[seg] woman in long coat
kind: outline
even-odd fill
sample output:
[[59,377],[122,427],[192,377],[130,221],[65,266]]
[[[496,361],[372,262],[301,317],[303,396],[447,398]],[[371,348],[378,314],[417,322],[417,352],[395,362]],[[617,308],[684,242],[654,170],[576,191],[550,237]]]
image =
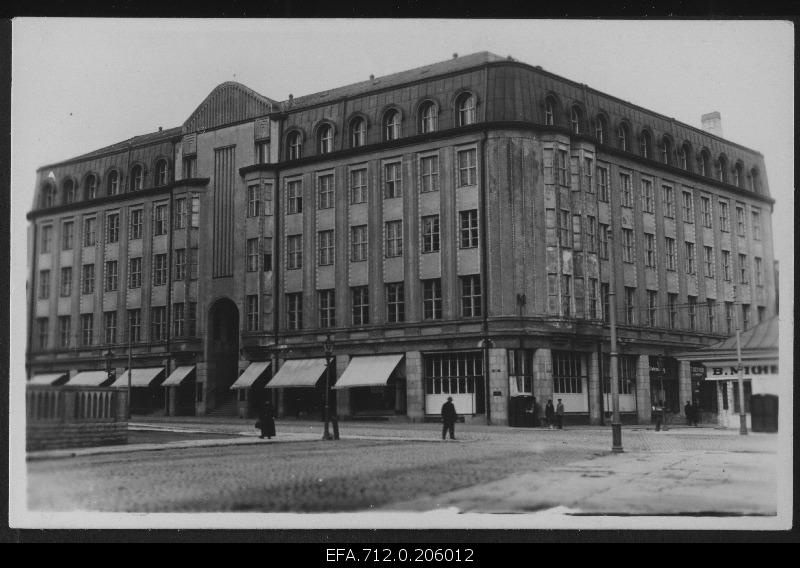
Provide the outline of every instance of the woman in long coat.
[[548,428],[552,428],[554,421],[555,408],[553,404],[552,399],[549,399],[546,406],[545,411],[545,415]]
[[260,409],[259,417],[261,433],[260,438],[264,439],[265,435],[269,439],[276,435],[274,419],[274,409],[270,400],[266,399]]

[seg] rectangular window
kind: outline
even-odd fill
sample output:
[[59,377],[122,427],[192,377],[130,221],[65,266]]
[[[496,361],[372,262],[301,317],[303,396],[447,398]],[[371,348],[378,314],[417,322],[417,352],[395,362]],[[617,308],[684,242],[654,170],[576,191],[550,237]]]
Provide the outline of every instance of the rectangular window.
[[195,337],[197,334],[197,302],[188,302],[187,317],[186,316],[187,334],[190,337]]
[[603,312],[602,314],[603,320],[607,324],[610,320],[610,285],[607,283],[601,283],[600,287],[601,289],[602,308]]
[[420,192],[424,193],[438,191],[439,189],[439,161],[438,156],[427,156],[420,159],[421,181]]
[[741,284],[748,284],[749,280],[747,266],[747,255],[743,254],[739,254],[739,264],[740,280],[739,278]]
[[587,295],[588,305],[588,317],[591,319],[599,319],[600,315],[598,309],[598,280],[594,278],[588,278],[588,285]]
[[694,223],[693,202],[693,198],[691,192],[684,191],[682,192],[683,200],[683,221],[687,223]]
[[715,274],[715,260],[713,251],[713,247],[704,246],[705,262],[705,276],[709,278],[714,278]]
[[[424,356],[425,394],[471,394],[476,392],[476,386],[483,377],[482,358],[481,353],[449,352],[447,354]],[[484,408],[478,397],[475,411],[483,412]]]
[[754,257],[755,277],[755,284],[758,286],[763,286],[764,283],[763,278],[763,272],[762,259],[759,257]]
[[730,221],[729,206],[728,202],[724,201],[719,201],[720,213],[720,230],[724,232],[730,232]]
[[175,250],[175,263],[174,280],[178,281],[186,278],[187,261],[186,248],[180,248]]
[[641,201],[642,211],[646,213],[654,213],[654,204],[653,185],[651,180],[643,179],[641,181]]
[[173,334],[176,337],[183,337],[185,332],[185,304],[182,302],[173,304],[173,318],[172,316]]
[[645,263],[646,267],[655,268],[656,266],[655,234],[644,233],[645,245]]
[[272,261],[273,257],[272,246],[272,237],[264,237],[263,269],[265,272],[272,271]]
[[104,328],[105,344],[115,344],[117,341],[117,311],[109,311],[104,313]]
[[318,231],[318,264],[321,266],[325,266],[334,264],[334,231],[332,230]]
[[584,158],[584,167],[585,185],[587,193],[594,193],[594,188],[592,176],[593,176],[594,166],[593,167],[594,161],[590,158]]
[[39,273],[39,290],[38,299],[48,299],[50,295],[50,270],[41,270]]
[[257,164],[264,164],[269,163],[270,145],[270,140],[263,140],[255,142],[255,156]]
[[288,181],[286,186],[287,190],[287,214],[297,214],[302,213],[302,180],[294,180],[292,181]]
[[692,330],[696,330],[696,312],[697,296],[687,296],[688,304],[687,310],[689,329]]
[[686,274],[695,274],[695,247],[694,243],[687,242],[685,243],[686,261]]
[[139,209],[130,209],[130,228],[129,237],[131,240],[142,239],[143,215],[143,211],[140,207]]
[[151,308],[151,333],[150,338],[153,342],[166,340],[166,308],[163,306]]
[[[41,234],[41,244],[40,252],[44,254],[45,253],[50,253],[52,249],[53,230],[52,226],[48,225],[42,227]],[[93,238],[92,244],[94,244],[94,240]]]
[[598,197],[599,201],[607,203],[609,202],[608,173],[608,170],[603,167],[597,167],[597,179]]
[[182,197],[180,198],[176,198],[174,202],[174,224],[173,222],[174,229],[183,229],[186,227],[187,207],[186,197]]
[[62,250],[71,250],[74,245],[74,221],[65,221],[62,225]]
[[37,329],[38,333],[37,340],[37,345],[38,349],[42,350],[47,348],[49,331],[49,321],[46,317],[44,318],[37,318]]
[[153,285],[156,286],[165,285],[167,282],[167,254],[158,254],[154,255],[153,270]]
[[742,237],[746,236],[746,220],[744,207],[736,205],[737,227],[737,234]]
[[561,286],[562,314],[563,316],[568,317],[572,315],[571,304],[571,300],[572,296],[571,291],[571,276],[567,275],[561,275]]
[[634,241],[633,229],[621,229],[622,237],[622,245],[623,261],[626,262],[633,263],[635,258]]
[[676,256],[675,239],[670,237],[665,237],[665,254],[666,270],[676,270]]
[[647,312],[648,324],[651,327],[658,327],[658,295],[657,291],[647,290],[648,304]]
[[734,304],[731,302],[725,302],[725,311],[726,331],[728,336],[732,335],[734,331],[734,316],[735,318],[734,309]]
[[248,205],[247,214],[248,217],[257,217],[261,215],[261,189],[259,184],[248,185],[247,192]]
[[96,217],[88,217],[84,219],[83,244],[84,247],[90,247],[95,246],[96,242]]
[[129,288],[140,288],[142,281],[142,258],[140,257],[129,258],[128,285]]
[[745,330],[749,328],[750,320],[750,304],[742,304],[742,330]]
[[732,277],[731,266],[731,255],[730,251],[722,250],[722,259],[723,277],[725,281],[731,281]]
[[72,289],[72,267],[61,267],[60,290],[60,297],[67,297],[71,295]]
[[247,331],[253,332],[258,331],[260,326],[259,317],[259,295],[247,295],[246,300]]
[[71,342],[71,316],[61,316],[58,318],[59,328],[59,346],[63,348],[70,346]]
[[571,242],[572,228],[570,214],[568,210],[563,210],[559,210],[558,222],[559,238],[560,246],[567,247],[571,246]]
[[397,220],[386,222],[385,227],[386,238],[385,253],[385,257],[398,257],[403,255],[403,245],[402,220]]
[[303,253],[302,248],[302,235],[291,235],[287,237],[287,269],[298,269],[302,268]]
[[476,149],[469,149],[457,152],[458,178],[458,187],[472,186],[477,184],[477,153]]
[[106,241],[109,243],[115,243],[119,241],[119,213],[108,213],[106,216]]
[[184,158],[182,162],[183,168],[183,179],[190,179],[194,178],[197,174],[197,163],[196,156],[190,156]]
[[154,236],[163,235],[167,234],[168,226],[167,204],[160,204],[155,206],[154,213]]
[[319,326],[322,328],[330,328],[335,327],[335,290],[331,289],[329,290],[322,290],[318,292],[319,316]]
[[358,169],[350,171],[350,203],[353,204],[363,203],[367,201],[367,169]]
[[128,325],[128,332],[131,343],[137,343],[141,341],[141,309],[130,309],[127,311]]
[[559,394],[579,394],[583,392],[584,384],[586,377],[583,371],[582,356],[573,352],[553,350],[551,355],[552,361],[553,385],[553,392]]
[[670,329],[674,329],[677,324],[677,294],[673,293],[668,293],[668,305],[669,327]]
[[625,287],[624,290],[625,312],[625,323],[629,325],[634,325],[636,322],[635,313],[636,307],[635,309],[636,303],[635,298],[636,288],[630,287]]
[[664,211],[664,216],[670,218],[675,218],[675,213],[674,192],[672,187],[664,185],[662,188],[662,192]]
[[760,211],[752,210],[751,214],[752,228],[752,234],[754,240],[761,240],[761,222]]
[[711,201],[709,197],[700,196],[701,212],[701,217],[703,226],[708,228],[712,227]]
[[478,317],[482,315],[482,307],[481,284],[479,275],[470,275],[472,276],[461,277],[462,305],[462,317]]
[[630,174],[624,173],[619,174],[620,179],[621,205],[625,207],[633,207],[632,189],[632,185],[631,178]]
[[302,293],[292,293],[286,294],[287,318],[287,326],[289,330],[298,330],[302,328]]
[[81,314],[81,328],[82,346],[90,346],[94,344],[94,318],[93,314]]
[[82,273],[81,288],[82,294],[90,294],[94,293],[95,275],[95,268],[94,264],[88,264],[82,266]]
[[609,225],[601,223],[599,225],[599,257],[602,259],[609,259],[608,240],[608,235]]
[[191,199],[191,228],[199,228],[200,203],[200,198],[194,195]]
[[442,318],[442,304],[441,279],[430,279],[428,280],[423,280],[423,318],[426,320],[437,320]]
[[351,288],[352,300],[352,321],[353,325],[364,325],[369,323],[369,303],[368,288],[365,286]]
[[257,238],[246,239],[246,272],[257,272],[259,269],[259,258],[260,254],[259,247],[259,239]]
[[106,292],[112,291],[116,291],[118,287],[118,263],[115,259],[114,261],[105,261],[105,283],[104,288]]
[[422,253],[436,252],[440,250],[440,238],[439,215],[422,216]]
[[389,323],[399,323],[405,321],[404,312],[404,285],[401,281],[400,283],[391,283],[386,285],[387,303],[387,318]]
[[334,208],[334,176],[331,174],[317,176],[318,202],[318,208],[321,209]]
[[478,246],[478,237],[479,233],[478,218],[478,209],[459,211],[460,221],[460,248],[474,248]]
[[586,252],[592,253],[596,252],[596,218],[593,216],[586,216]]
[[402,197],[402,194],[401,162],[398,162],[384,164],[384,198],[386,199]]
[[368,240],[367,225],[359,225],[351,228],[351,261],[357,262],[367,260],[368,250]]
[[713,333],[716,332],[715,317],[716,301],[712,299],[707,299],[706,307],[707,317],[707,327],[708,331]]

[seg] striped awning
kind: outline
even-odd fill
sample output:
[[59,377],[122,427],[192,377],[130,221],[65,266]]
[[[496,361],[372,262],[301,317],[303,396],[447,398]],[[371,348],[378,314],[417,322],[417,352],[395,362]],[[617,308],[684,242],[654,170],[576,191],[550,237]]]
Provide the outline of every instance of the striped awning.
[[[155,368],[134,368],[131,376],[130,387],[149,387],[164,373],[165,369],[164,367],[157,367]],[[128,377],[129,371],[127,370],[110,386],[117,387],[128,387]]]
[[163,387],[176,386],[180,385],[190,374],[195,368],[195,365],[189,366],[180,366],[176,368],[162,384]]
[[230,388],[233,389],[248,388],[252,386],[254,382],[260,378],[270,365],[269,361],[261,361],[257,362],[251,362],[247,368],[239,377]]
[[266,386],[266,388],[307,387],[314,387],[322,375],[326,368],[326,362],[324,358],[315,358],[313,359],[294,359],[285,361],[283,365],[278,372]]
[[332,388],[337,389],[352,387],[377,386],[384,386],[402,358],[404,354],[394,354],[390,355],[366,356],[352,358],[347,368]]
[[66,384],[69,386],[102,386],[110,380],[109,374],[105,371],[86,371],[84,372],[80,372],[70,379]]
[[66,371],[61,373],[47,373],[34,375],[28,383],[28,384],[39,385],[53,385],[67,375]]

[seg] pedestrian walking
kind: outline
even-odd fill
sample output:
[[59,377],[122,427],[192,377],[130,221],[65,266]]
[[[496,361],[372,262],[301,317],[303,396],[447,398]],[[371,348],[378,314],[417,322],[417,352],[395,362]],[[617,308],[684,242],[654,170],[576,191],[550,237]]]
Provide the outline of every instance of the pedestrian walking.
[[686,406],[685,404],[684,410],[687,422],[687,425],[692,425],[694,422],[694,408],[690,401],[686,401]]
[[655,431],[660,431],[661,429],[663,418],[663,403],[659,400],[652,408],[655,421],[656,424]]
[[546,423],[549,429],[553,429],[555,410],[552,399],[548,399],[545,410],[545,415]]
[[270,400],[266,398],[260,409],[258,422],[258,426],[261,431],[260,437],[262,440],[265,436],[269,439],[276,435],[274,419],[274,408]]
[[446,439],[446,434],[449,432],[450,439],[455,439],[454,434],[454,427],[457,417],[457,413],[454,405],[452,401],[452,397],[448,397],[446,402],[442,405],[441,412],[443,426],[442,433],[442,439]]
[[692,407],[692,422],[695,427],[699,426],[699,424],[701,409],[699,405],[693,404]]
[[563,429],[564,407],[563,402],[562,404],[562,399],[558,399],[558,403],[556,407],[556,414],[558,429]]

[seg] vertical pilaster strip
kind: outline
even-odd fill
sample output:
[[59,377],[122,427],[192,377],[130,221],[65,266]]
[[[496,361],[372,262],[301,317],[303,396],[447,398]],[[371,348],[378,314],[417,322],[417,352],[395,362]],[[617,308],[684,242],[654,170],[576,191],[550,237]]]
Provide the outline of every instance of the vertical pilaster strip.
[[684,407],[686,401],[692,401],[691,368],[691,361],[679,361],[678,385],[679,395],[679,411],[681,416],[685,418]]
[[602,420],[600,408],[601,387],[599,361],[598,353],[595,351],[588,355],[588,366],[589,410],[590,424],[600,424]]
[[650,371],[649,356],[645,355],[639,355],[636,368],[636,386],[637,408],[637,416],[639,423],[648,423],[651,421],[652,411],[650,381]]
[[425,410],[424,405],[424,382],[421,352],[417,351],[410,351],[405,353],[406,385],[407,415],[412,421],[420,421],[423,419]]

